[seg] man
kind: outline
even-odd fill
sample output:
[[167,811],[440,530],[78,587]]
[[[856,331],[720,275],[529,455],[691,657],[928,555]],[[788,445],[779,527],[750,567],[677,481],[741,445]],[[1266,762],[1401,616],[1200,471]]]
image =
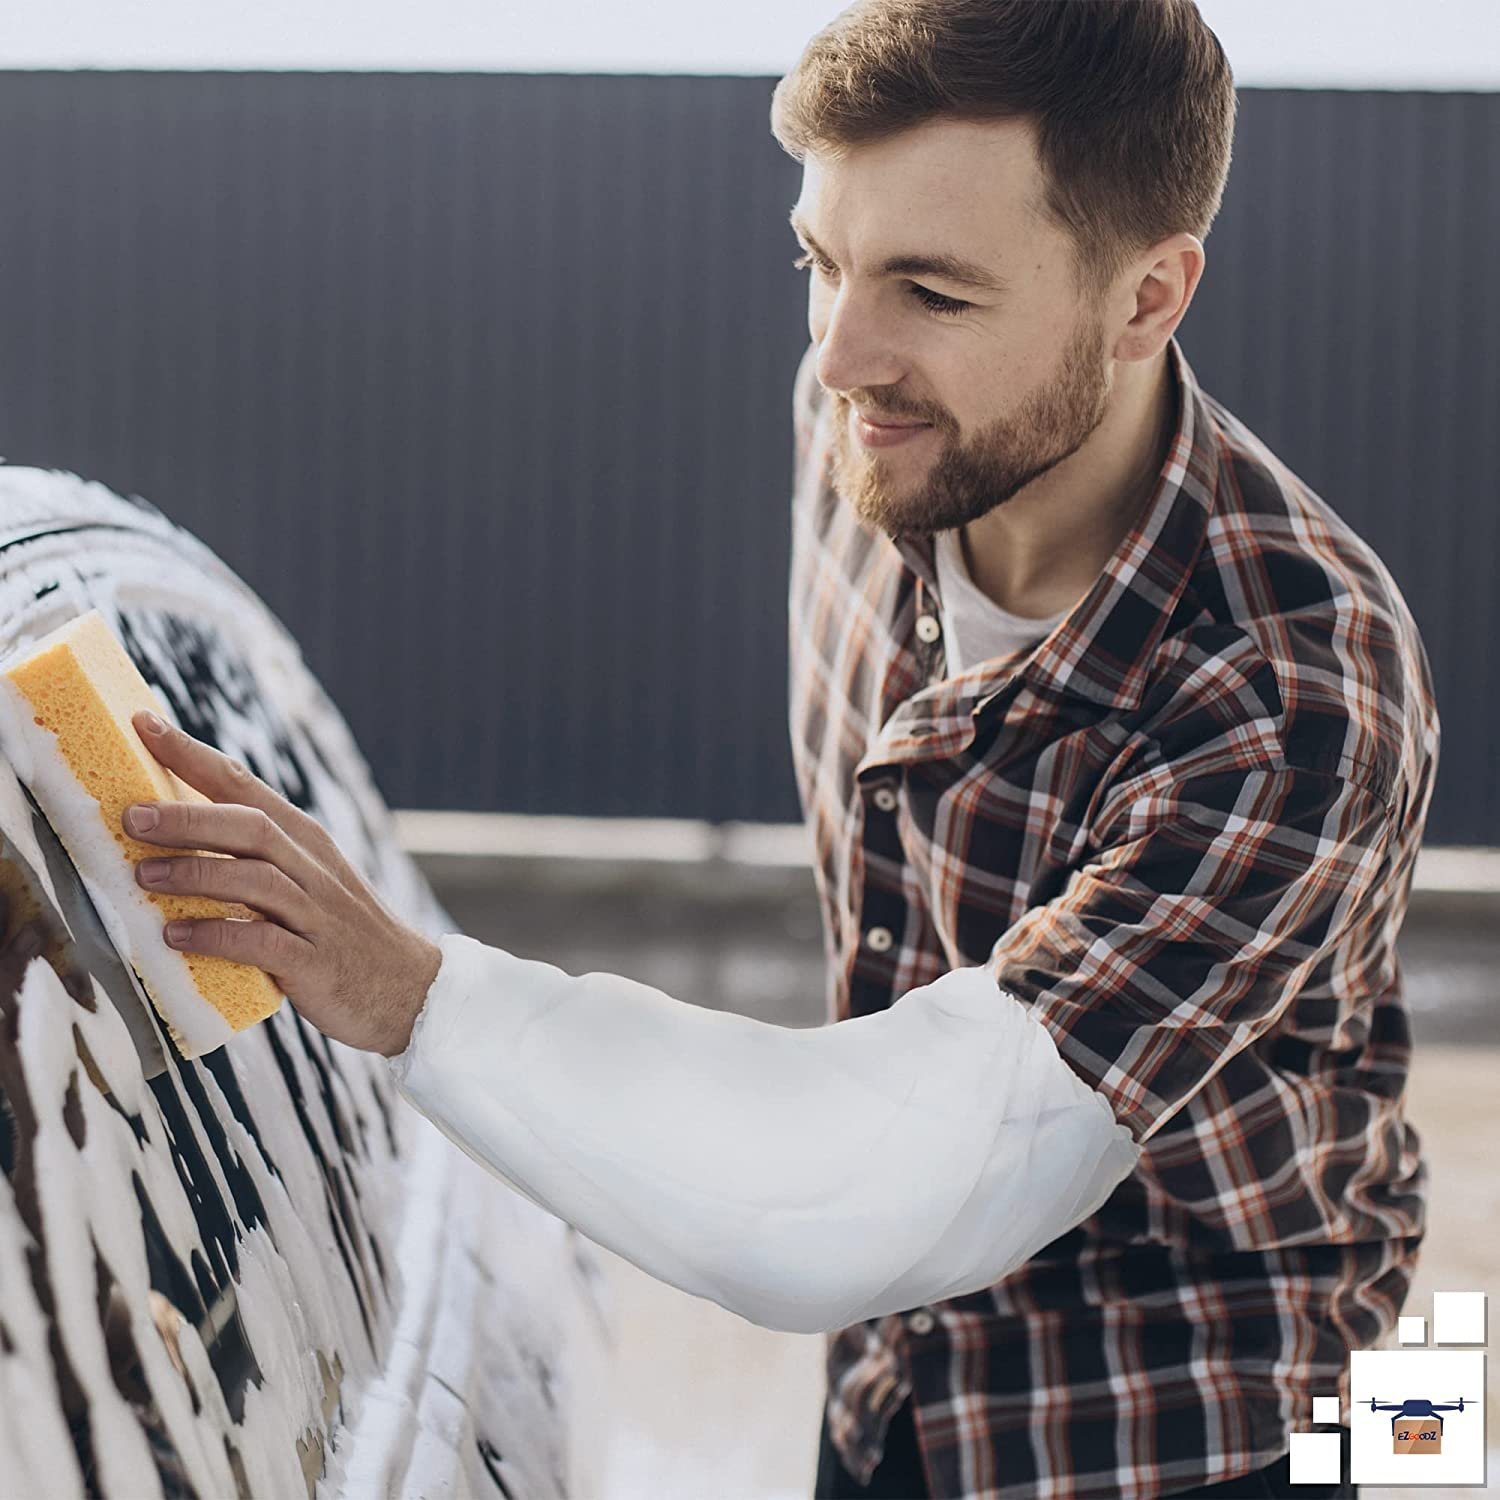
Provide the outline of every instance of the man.
[[1398,589],[1370,548],[1197,383],[1174,335],[1196,289],[1229,161],[1234,85],[1221,51],[1189,1],[876,0],[843,13],[778,87],[772,123],[805,166],[794,222],[812,266],[809,349],[795,381],[797,467],[790,624],[793,747],[826,924],[832,1026],[796,1031],[686,1005],[616,975],[572,976],[450,933],[434,946],[383,909],[319,827],[210,747],[138,719],[146,744],[220,807],[158,804],[152,841],[240,857],[172,860],[155,887],[245,901],[265,922],[195,922],[165,940],[266,967],[305,1017],[337,1039],[385,1054],[405,1097],[516,1189],[661,1278],[770,1326],[829,1332],[829,1390],[818,1493],[960,1497],[1281,1494],[1290,1429],[1309,1426],[1312,1395],[1347,1391],[1346,1356],[1394,1325],[1422,1231],[1423,1167],[1400,1107],[1410,1043],[1394,948],[1431,791],[1439,731],[1423,647]]
[[[865,1014],[945,970],[980,963],[1054,1027],[1062,1056],[1105,1095],[1145,1149],[1141,1163],[1100,1212],[987,1291],[845,1330],[830,1340],[821,1494],[918,1493],[917,1443],[935,1494],[1172,1494],[1245,1468],[1311,1418],[1310,1395],[1344,1389],[1345,1355],[1393,1326],[1422,1228],[1422,1168],[1399,1108],[1409,1037],[1394,948],[1435,770],[1438,725],[1424,651],[1397,587],[1367,546],[1197,384],[1173,336],[1197,287],[1230,159],[1234,96],[1229,64],[1191,3],[1016,5],[1000,0],[876,0],[843,13],[777,88],[772,124],[805,170],[794,220],[810,266],[810,348],[797,377],[798,466],[791,610],[793,741],[804,808],[815,832],[836,1019]],[[900,1442],[887,1488],[881,1437],[895,1415]]]

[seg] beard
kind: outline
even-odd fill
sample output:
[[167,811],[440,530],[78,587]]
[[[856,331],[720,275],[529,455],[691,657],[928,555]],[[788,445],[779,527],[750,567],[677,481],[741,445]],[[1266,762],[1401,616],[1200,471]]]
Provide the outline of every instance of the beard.
[[[1014,415],[998,418],[978,430],[969,442],[961,442],[953,416],[940,407],[895,407],[870,397],[880,388],[834,394],[835,425],[831,469],[832,488],[866,521],[890,534],[924,537],[974,522],[1077,450],[1102,421],[1107,410],[1110,382],[1104,366],[1103,319],[1095,309],[1080,316],[1055,377],[1029,395]],[[944,441],[940,453],[920,479],[902,486],[895,477],[895,465],[879,450],[864,450],[850,434],[851,396],[874,415],[929,422]]]

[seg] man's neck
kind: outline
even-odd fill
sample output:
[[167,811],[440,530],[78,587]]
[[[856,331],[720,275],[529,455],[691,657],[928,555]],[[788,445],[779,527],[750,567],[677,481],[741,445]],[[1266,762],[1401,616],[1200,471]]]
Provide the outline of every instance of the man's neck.
[[1167,350],[1149,365],[1117,365],[1116,383],[1107,415],[1081,447],[1011,498],[959,532],[965,559],[974,584],[1000,607],[1023,617],[1042,618],[1074,604],[1088,590],[1152,498],[1175,431],[1175,391]]

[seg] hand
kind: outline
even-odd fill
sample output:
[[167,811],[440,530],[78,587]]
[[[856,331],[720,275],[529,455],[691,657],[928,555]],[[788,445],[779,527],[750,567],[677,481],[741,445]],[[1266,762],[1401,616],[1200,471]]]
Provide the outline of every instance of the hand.
[[[139,861],[136,880],[147,890],[198,895],[239,903],[264,915],[265,921],[202,919],[167,924],[163,939],[179,950],[218,956],[264,969],[305,1019],[327,1035],[354,1047],[392,1056],[402,1052],[442,959],[438,946],[399,920],[351,866],[323,827],[229,756],[142,710],[132,720],[143,742],[161,764],[210,799],[209,803],[163,802],[133,804],[124,811],[124,831],[145,842],[238,856],[228,859],[192,855]],[[134,821],[137,809],[154,809],[159,820],[149,827]]]

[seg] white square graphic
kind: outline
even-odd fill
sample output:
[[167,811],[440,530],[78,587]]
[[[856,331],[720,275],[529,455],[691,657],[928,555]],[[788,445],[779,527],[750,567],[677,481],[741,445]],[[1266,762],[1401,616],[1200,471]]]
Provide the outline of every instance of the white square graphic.
[[1426,1321],[1424,1317],[1402,1316],[1398,1320],[1398,1340],[1401,1345],[1426,1345]]
[[1339,1434],[1293,1433],[1290,1437],[1290,1483],[1295,1484],[1337,1484],[1341,1478],[1341,1447]]
[[1485,1292],[1435,1292],[1434,1297],[1434,1342],[1438,1344],[1483,1344],[1485,1340]]
[[1312,1401],[1313,1411],[1312,1421],[1315,1425],[1338,1424],[1341,1419],[1341,1414],[1339,1396],[1315,1396]]
[[1351,1478],[1356,1485],[1397,1486],[1407,1489],[1483,1484],[1485,1475],[1485,1352],[1429,1348],[1357,1351],[1351,1355]]

